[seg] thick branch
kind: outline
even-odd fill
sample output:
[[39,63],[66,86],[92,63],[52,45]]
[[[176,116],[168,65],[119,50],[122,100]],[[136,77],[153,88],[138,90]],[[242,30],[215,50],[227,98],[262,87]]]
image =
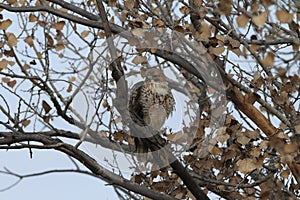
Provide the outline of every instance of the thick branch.
[[[7,144],[11,144],[30,141],[34,141],[43,143],[44,145],[48,145],[52,146],[56,150],[60,151],[76,159],[84,165],[90,170],[98,177],[112,185],[117,185],[129,190],[145,196],[154,199],[164,199],[168,200],[175,199],[167,195],[158,192],[139,185],[117,175],[99,165],[96,161],[87,154],[71,145],[64,143],[57,139],[53,139],[49,137],[43,135],[37,134],[30,135],[24,134],[18,132],[17,134],[11,133],[11,136],[0,140],[0,145]],[[55,145],[59,143],[61,145]]]

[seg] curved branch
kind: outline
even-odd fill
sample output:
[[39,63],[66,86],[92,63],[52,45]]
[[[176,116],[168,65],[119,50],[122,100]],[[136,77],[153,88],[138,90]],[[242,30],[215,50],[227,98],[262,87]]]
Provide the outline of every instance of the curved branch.
[[[19,133],[11,133],[11,136],[0,140],[0,144],[13,144],[22,142],[33,141],[42,143],[45,145],[50,145],[56,150],[64,153],[74,158],[80,162],[90,170],[94,175],[96,177],[100,178],[106,182],[112,185],[117,185],[134,192],[145,196],[154,199],[163,199],[170,200],[175,198],[169,196],[137,184],[132,182],[131,181],[121,177],[106,169],[97,163],[98,162],[84,152],[76,148],[71,145],[64,143],[60,140],[51,138],[44,135],[37,134],[33,135],[29,135],[18,132]],[[60,143],[62,145],[55,145]]]

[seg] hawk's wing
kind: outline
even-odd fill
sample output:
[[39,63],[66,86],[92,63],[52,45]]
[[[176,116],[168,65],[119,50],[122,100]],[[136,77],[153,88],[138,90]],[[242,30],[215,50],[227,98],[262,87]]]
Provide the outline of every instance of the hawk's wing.
[[131,90],[131,92],[129,100],[129,109],[130,115],[133,121],[139,125],[141,126],[145,126],[146,125],[143,119],[144,119],[143,105],[141,104],[140,99],[141,95],[141,91],[144,86],[144,81],[142,81],[137,83],[136,83]]

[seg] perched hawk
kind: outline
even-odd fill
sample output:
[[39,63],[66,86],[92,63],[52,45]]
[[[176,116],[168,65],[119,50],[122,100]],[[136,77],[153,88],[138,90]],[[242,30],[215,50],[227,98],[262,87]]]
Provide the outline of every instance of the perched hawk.
[[[165,76],[161,70],[157,69],[150,69],[146,71],[146,77],[145,81],[140,82],[134,85],[131,91],[129,102],[129,110],[132,120],[140,126],[149,126],[153,129],[159,131],[167,119],[173,111],[175,107],[175,101],[170,89],[167,84]],[[149,142],[152,142],[153,136],[141,137],[137,134],[133,135],[135,142],[136,152],[140,153],[144,153],[148,152],[149,148],[148,146]]]

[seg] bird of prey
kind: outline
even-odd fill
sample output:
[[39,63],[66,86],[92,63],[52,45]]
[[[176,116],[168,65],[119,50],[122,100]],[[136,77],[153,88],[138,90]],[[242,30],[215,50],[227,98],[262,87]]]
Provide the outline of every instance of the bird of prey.
[[[146,77],[145,81],[139,82],[135,84],[132,88],[130,97],[129,102],[129,109],[130,115],[133,121],[140,126],[145,127],[150,126],[152,130],[159,131],[164,124],[166,120],[175,109],[175,101],[170,88],[168,87],[165,76],[161,70],[153,68],[146,71]],[[149,150],[149,144],[155,142],[155,136],[151,135],[146,137],[144,136],[138,137],[140,136],[134,133],[135,149],[136,153],[147,153]]]

